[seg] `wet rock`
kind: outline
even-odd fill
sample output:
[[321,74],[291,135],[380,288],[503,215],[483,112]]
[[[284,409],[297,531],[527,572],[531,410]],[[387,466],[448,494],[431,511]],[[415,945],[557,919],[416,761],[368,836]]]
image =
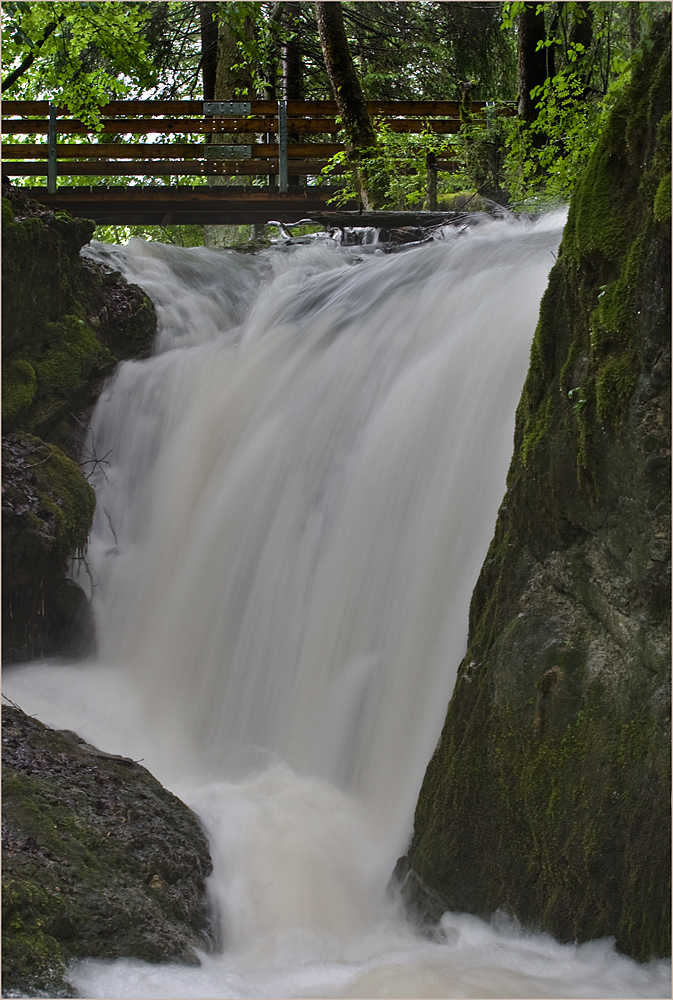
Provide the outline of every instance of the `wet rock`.
[[467,649],[438,746],[426,772],[417,807],[412,844],[396,869],[407,903],[429,922],[446,910],[468,911],[487,918],[500,909],[567,942],[614,935],[618,947],[638,960],[670,955],[670,663],[670,220],[657,205],[656,193],[670,169],[670,18],[664,17],[653,37],[653,47],[619,100],[574,195],[559,255],[542,302],[529,371],[517,413],[514,454],[493,540],[472,598]]
[[95,505],[95,495],[79,468],[56,447],[32,436],[5,435],[2,442],[3,620],[3,659],[7,662],[74,650],[74,644],[88,620],[88,605],[81,588],[65,577],[70,558],[85,548]]
[[206,838],[195,815],[137,762],[96,750],[69,731],[53,731],[13,706],[2,706],[3,771],[2,826],[3,869],[2,874],[3,996],[75,996],[67,980],[67,963],[74,958],[136,957],[150,962],[173,961],[199,964],[195,949],[208,950],[211,944],[209,915],[204,882],[212,868]]

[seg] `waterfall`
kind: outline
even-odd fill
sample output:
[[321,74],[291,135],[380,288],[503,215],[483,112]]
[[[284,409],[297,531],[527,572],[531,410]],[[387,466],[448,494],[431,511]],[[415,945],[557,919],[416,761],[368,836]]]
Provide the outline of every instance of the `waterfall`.
[[91,543],[78,579],[90,590],[98,628],[98,663],[13,670],[5,689],[46,721],[74,728],[108,750],[136,755],[199,813],[209,835],[215,868],[209,888],[223,928],[224,954],[203,957],[200,969],[150,967],[138,962],[80,963],[72,975],[86,996],[660,996],[661,966],[636,967],[603,941],[573,949],[501,922],[448,914],[435,942],[419,939],[386,895],[387,880],[411,833],[415,801],[442,724],[465,644],[470,596],[490,541],[511,455],[514,420],[541,298],[565,221],[558,214],[536,222],[487,222],[402,254],[385,257],[375,246],[343,247],[325,238],[248,256],[133,241],[123,247],[94,244],[88,252],[142,285],[156,304],[160,329],[152,358],[122,364],[104,389],[92,420],[87,443],[98,501]]

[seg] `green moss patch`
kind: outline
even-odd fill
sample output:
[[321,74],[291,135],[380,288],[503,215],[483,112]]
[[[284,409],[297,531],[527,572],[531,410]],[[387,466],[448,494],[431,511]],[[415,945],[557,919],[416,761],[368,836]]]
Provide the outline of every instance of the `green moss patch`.
[[35,397],[37,386],[37,380],[34,368],[25,358],[14,358],[7,361],[2,368],[2,416],[3,424],[6,430],[11,430],[27,412]]
[[672,181],[670,172],[664,176],[659,183],[655,197],[653,209],[653,214],[656,221],[664,221],[671,218],[671,187]]
[[636,384],[637,376],[637,365],[633,356],[627,354],[610,360],[604,364],[598,373],[596,381],[596,410],[598,418],[603,424],[617,424],[625,411]]

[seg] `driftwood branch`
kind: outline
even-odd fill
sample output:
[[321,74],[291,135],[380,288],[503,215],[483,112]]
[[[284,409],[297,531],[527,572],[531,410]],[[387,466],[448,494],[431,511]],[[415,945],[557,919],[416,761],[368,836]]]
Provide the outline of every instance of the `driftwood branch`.
[[370,227],[381,228],[430,227],[461,222],[468,218],[467,214],[462,212],[384,211],[359,212],[355,211],[326,211],[322,212],[309,213],[312,221],[328,228],[341,228]]

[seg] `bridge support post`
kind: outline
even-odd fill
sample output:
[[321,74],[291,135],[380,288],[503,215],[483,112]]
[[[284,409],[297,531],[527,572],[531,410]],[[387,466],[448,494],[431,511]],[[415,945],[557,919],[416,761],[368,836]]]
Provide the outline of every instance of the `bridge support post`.
[[278,100],[278,138],[279,160],[279,193],[288,193],[288,146],[287,123],[287,101],[283,100]]
[[57,131],[56,127],[57,107],[50,101],[49,106],[48,146],[47,181],[47,189],[49,194],[55,194],[57,189]]

